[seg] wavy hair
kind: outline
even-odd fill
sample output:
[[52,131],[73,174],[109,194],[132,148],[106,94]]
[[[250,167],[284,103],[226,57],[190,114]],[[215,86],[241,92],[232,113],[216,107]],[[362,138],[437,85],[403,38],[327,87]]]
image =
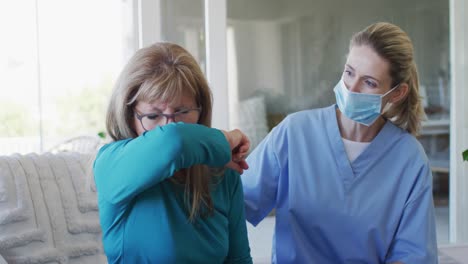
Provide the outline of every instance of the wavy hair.
[[[138,136],[133,127],[134,111],[134,105],[138,102],[150,103],[156,100],[169,102],[179,98],[184,95],[190,95],[194,97],[197,105],[202,108],[198,123],[211,128],[212,110],[212,94],[202,71],[193,56],[181,46],[171,43],[161,42],[138,50],[123,69],[115,85],[107,111],[106,122],[106,129],[111,138],[115,141],[130,138],[134,138]],[[196,165],[181,171],[184,177],[171,177],[167,179],[178,185],[182,184],[184,188],[184,201],[187,208],[188,216],[191,221],[203,214],[213,212],[213,204],[210,194],[210,186],[211,178],[210,169],[204,165]]]

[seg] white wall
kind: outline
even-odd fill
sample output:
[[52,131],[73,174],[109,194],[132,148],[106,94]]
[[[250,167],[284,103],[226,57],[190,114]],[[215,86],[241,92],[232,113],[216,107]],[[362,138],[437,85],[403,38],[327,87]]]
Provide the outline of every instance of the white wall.
[[266,89],[273,93],[283,91],[283,66],[281,62],[281,38],[279,28],[277,23],[265,21],[258,21],[254,23],[248,23],[232,21],[228,24],[235,29],[235,37],[234,41],[238,52],[236,53],[237,57],[238,75],[238,86],[241,87],[238,94],[240,101],[251,96],[253,91],[257,89]]
[[[448,32],[449,26],[448,1],[432,0],[397,1],[373,0],[344,1],[316,0],[280,0],[270,1],[260,0],[246,1],[230,0],[228,4],[228,17],[233,23],[236,36],[237,52],[240,57],[238,74],[240,99],[250,96],[256,90],[265,89],[264,76],[270,76],[277,81],[283,81],[271,92],[282,91],[284,99],[290,102],[288,111],[296,111],[301,109],[324,106],[335,102],[332,90],[341,73],[351,35],[376,21],[387,21],[395,23],[408,32],[415,46],[415,56],[419,69],[421,83],[427,87],[430,101],[435,103],[439,100],[437,88],[438,77],[441,73],[445,84],[448,80],[449,56]],[[261,57],[266,63],[257,62],[259,53],[269,55]],[[278,27],[278,29],[264,28],[266,24]],[[269,53],[278,48],[282,49],[279,54]],[[279,67],[272,67],[270,63],[279,63]],[[270,43],[266,46],[256,45],[259,43]]]

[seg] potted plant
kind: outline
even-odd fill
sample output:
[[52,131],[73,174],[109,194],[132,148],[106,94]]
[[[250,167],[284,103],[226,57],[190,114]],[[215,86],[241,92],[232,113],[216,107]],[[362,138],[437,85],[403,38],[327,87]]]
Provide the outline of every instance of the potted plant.
[[464,161],[468,161],[468,149],[467,149],[461,154],[463,155],[463,159]]

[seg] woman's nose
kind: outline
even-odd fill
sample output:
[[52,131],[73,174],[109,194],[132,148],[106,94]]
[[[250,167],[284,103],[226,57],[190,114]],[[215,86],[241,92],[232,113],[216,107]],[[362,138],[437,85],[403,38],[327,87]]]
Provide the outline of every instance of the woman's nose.
[[347,87],[349,91],[359,93],[360,91],[359,85],[359,81],[355,80],[348,82]]
[[166,124],[169,124],[175,122],[175,115],[168,115],[164,116],[166,117]]

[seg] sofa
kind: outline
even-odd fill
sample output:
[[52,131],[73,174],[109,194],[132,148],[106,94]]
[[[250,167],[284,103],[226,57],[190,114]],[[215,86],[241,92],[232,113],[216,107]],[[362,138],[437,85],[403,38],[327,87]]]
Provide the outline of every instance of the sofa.
[[[98,214],[96,190],[91,169],[94,155],[68,151],[53,153],[0,156],[0,264],[13,264],[17,263],[32,264],[48,263],[73,264],[93,264],[108,263],[103,252]],[[265,237],[271,238],[275,221],[271,219],[262,223],[255,230],[248,224],[252,254],[258,263],[268,263],[270,251],[265,245]],[[443,264],[468,263],[468,245],[440,246],[439,253],[439,262]]]
[[96,191],[91,170],[93,159],[92,155],[75,152],[50,153],[0,156],[0,264],[5,263],[69,263],[92,264],[107,263],[106,258],[103,252],[98,212]]

